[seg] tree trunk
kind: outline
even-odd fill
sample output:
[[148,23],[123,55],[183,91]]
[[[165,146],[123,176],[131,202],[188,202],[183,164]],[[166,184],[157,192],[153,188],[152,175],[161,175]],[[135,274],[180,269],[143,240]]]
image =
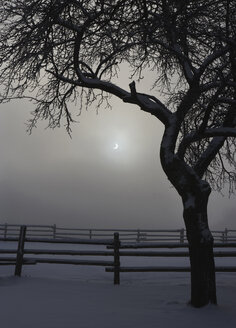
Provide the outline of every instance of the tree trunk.
[[213,238],[208,225],[207,208],[209,196],[211,192],[210,185],[199,176],[192,167],[185,163],[183,159],[174,154],[176,142],[179,130],[178,122],[173,121],[169,126],[166,126],[161,145],[160,152],[161,163],[164,171],[182,199],[184,210],[183,214],[187,233],[187,237],[189,244],[189,248],[191,271],[191,297],[190,304],[195,307],[202,307],[210,303],[217,304],[216,294],[215,271],[213,248]]
[[195,307],[201,307],[207,305],[208,303],[217,304],[216,294],[215,275],[215,268],[214,261],[213,248],[211,244],[193,244],[189,246],[190,257],[191,269],[191,304]]
[[215,269],[213,249],[213,238],[208,225],[207,214],[207,209],[208,197],[200,196],[194,198],[191,194],[191,203],[189,198],[184,200],[184,217],[187,233],[187,237],[189,244],[189,248],[191,271],[191,299],[190,304],[196,307],[202,307],[210,303],[217,304],[215,276]]

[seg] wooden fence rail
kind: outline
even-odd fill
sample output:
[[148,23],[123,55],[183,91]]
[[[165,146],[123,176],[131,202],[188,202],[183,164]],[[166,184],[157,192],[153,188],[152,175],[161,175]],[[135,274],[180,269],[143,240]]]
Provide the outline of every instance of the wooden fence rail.
[[[166,241],[176,241],[183,242],[186,240],[185,231],[184,229],[166,230],[153,230],[135,229],[137,230],[129,229],[87,229],[67,228],[59,227],[55,225],[27,225],[27,237],[41,237],[58,239],[63,238],[81,238],[96,239],[113,238],[114,232],[118,232],[120,236],[120,240],[125,241],[139,242],[144,240],[155,241],[159,240]],[[13,225],[5,223],[6,224],[0,224],[0,237],[5,238],[5,239],[10,237],[13,238],[18,236],[20,228],[20,225]]]
[[[27,226],[20,226],[19,237],[0,237],[0,241],[13,242],[19,243],[17,249],[0,249],[0,255],[3,254],[0,258],[0,265],[15,265],[15,275],[21,276],[23,265],[31,265],[39,263],[66,264],[93,266],[105,266],[105,272],[113,272],[114,284],[120,284],[120,272],[186,272],[190,271],[190,267],[172,266],[124,266],[120,263],[123,257],[189,257],[188,244],[184,242],[139,242],[133,243],[121,241],[118,231],[114,234],[112,239],[98,239],[60,238],[43,238],[27,237]],[[27,243],[51,244],[98,245],[106,246],[106,250],[69,250],[24,248]],[[223,243],[219,242],[214,244],[214,257],[236,257],[236,251],[226,250],[226,248],[236,248],[236,243],[228,241]],[[112,260],[94,260],[88,259],[84,260],[71,258],[58,258],[59,255],[72,256],[112,257]],[[220,266],[216,268],[216,272],[236,272],[236,266]],[[39,255],[51,255],[51,258],[39,257]],[[163,251],[158,249],[172,249]],[[223,248],[223,250],[215,250],[218,248]],[[183,251],[179,251],[182,247]],[[11,257],[12,254],[16,256]],[[31,257],[30,255],[36,255]]]
[[[140,251],[139,249],[154,249],[156,248],[173,249],[188,248],[188,243],[146,243],[142,242],[140,243],[131,244],[129,243],[121,243],[119,247],[119,254],[121,259],[123,256],[132,257],[189,257],[189,252],[187,251],[149,251]],[[164,266],[132,266],[134,267],[126,266],[120,266],[119,269],[120,272],[190,272],[190,267]],[[214,257],[236,257],[236,251],[226,251],[224,250],[216,251],[215,248],[236,248],[236,242],[220,243],[215,242],[214,245]],[[234,266],[216,266],[215,271],[218,272],[236,272],[236,265]],[[111,268],[106,268],[106,272],[114,272],[114,267],[109,267]],[[106,247],[109,249],[114,247],[110,245]],[[131,251],[126,251],[126,249],[131,249]],[[138,251],[133,251],[133,249],[138,249]],[[125,248],[125,251],[121,250]]]
[[[51,225],[27,225],[27,230],[26,237],[49,238],[57,239],[72,238],[96,239],[113,238],[114,232],[118,232],[119,234],[120,241],[139,242],[145,241],[150,242],[174,242],[183,243],[187,241],[185,229],[165,230],[137,229],[84,229],[60,227],[55,224]],[[212,231],[215,241],[224,243],[236,241],[236,230],[226,229],[219,231]],[[15,225],[4,223],[6,224],[0,224],[0,238],[5,238],[3,239],[18,237],[21,225]]]

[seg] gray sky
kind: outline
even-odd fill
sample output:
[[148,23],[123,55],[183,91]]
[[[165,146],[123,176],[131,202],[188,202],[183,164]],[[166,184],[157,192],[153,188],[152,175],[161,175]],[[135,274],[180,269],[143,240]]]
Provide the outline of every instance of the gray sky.
[[[41,122],[30,137],[26,132],[25,123],[29,117],[34,105],[23,101],[16,101],[0,106],[0,149],[1,153],[0,170],[0,219],[2,223],[51,224],[55,223],[61,226],[69,226],[81,228],[180,228],[184,226],[182,215],[182,205],[179,197],[168,181],[161,168],[159,158],[159,145],[163,128],[156,118],[114,98],[112,102],[114,109],[100,109],[98,115],[92,107],[89,111],[84,110],[78,119],[79,123],[73,126],[72,141],[68,136],[63,128],[54,130],[45,129],[46,124]],[[211,197],[209,207],[209,220],[211,228],[217,229],[230,228],[236,228],[235,217],[235,196],[228,200],[227,191],[225,198],[214,192]],[[113,149],[115,144],[119,145],[118,150]]]

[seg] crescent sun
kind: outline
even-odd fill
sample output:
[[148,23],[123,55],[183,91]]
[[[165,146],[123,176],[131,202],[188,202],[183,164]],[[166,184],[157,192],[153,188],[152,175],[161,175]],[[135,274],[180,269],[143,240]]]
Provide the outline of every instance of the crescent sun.
[[120,146],[116,143],[113,147],[114,150],[117,150],[119,147]]

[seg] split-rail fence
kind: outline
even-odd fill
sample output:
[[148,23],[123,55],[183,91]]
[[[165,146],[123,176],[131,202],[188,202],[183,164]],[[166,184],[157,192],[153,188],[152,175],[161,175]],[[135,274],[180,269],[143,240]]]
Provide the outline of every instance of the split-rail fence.
[[[38,237],[58,239],[65,238],[77,238],[98,239],[108,239],[113,238],[113,233],[118,231],[121,241],[134,242],[148,241],[149,242],[178,242],[182,243],[187,242],[185,229],[181,228],[172,230],[162,229],[113,229],[84,229],[61,227],[55,224],[51,225],[27,225],[27,237]],[[236,230],[231,230],[226,228],[223,230],[212,231],[215,242],[236,242]],[[4,224],[0,224],[0,238],[18,237],[21,225],[19,224],[10,224],[6,223]]]
[[[17,242],[18,246],[17,249],[10,249],[0,248],[0,265],[13,265],[15,268],[15,276],[21,276],[23,265],[34,265],[38,263],[65,264],[92,266],[104,266],[107,272],[113,272],[114,276],[114,284],[120,284],[120,272],[186,272],[190,271],[190,267],[176,266],[123,266],[121,263],[121,257],[186,257],[189,255],[188,250],[188,244],[185,242],[141,242],[126,242],[121,240],[118,232],[114,233],[113,238],[106,239],[54,238],[27,237],[27,226],[21,226],[19,235],[14,237],[0,237],[0,242]],[[44,244],[48,244],[101,245],[106,246],[106,250],[71,250],[65,249],[61,250],[43,249],[32,249],[25,247],[25,243],[33,244],[31,243]],[[236,242],[231,241],[225,242],[214,242],[214,253],[215,257],[236,257],[236,251],[232,250],[236,248]],[[217,266],[215,272],[236,272],[236,266]],[[76,258],[93,256],[94,257],[110,257],[111,260],[94,260],[89,259],[83,260]],[[47,258],[43,257],[37,257],[41,255],[51,255]],[[71,257],[67,258],[57,258],[61,255]],[[184,249],[180,251],[175,249]],[[225,250],[230,247],[230,250]],[[165,249],[164,251],[159,249]]]

